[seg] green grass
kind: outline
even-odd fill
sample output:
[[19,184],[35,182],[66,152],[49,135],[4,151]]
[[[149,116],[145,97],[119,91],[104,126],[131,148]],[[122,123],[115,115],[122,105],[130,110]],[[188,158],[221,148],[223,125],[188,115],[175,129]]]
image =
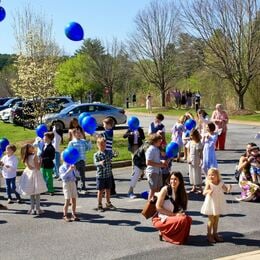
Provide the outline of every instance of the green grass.
[[[11,144],[15,144],[17,148],[16,154],[20,159],[20,152],[21,146],[27,143],[32,143],[36,136],[35,131],[23,128],[24,127],[15,126],[12,124],[7,124],[0,121],[0,138],[4,137],[8,139]],[[113,147],[119,153],[118,157],[114,158],[113,161],[118,161],[131,160],[131,155],[127,148],[127,139],[123,139],[122,134],[118,134],[115,132]],[[91,136],[93,147],[90,151],[86,153],[87,164],[93,164],[93,155],[97,150],[95,141]],[[66,134],[64,134],[64,144],[61,145],[61,151],[66,148],[68,143]],[[18,168],[24,168],[23,162],[19,161]]]
[[[183,115],[187,112],[189,112],[193,114],[194,116],[196,115],[196,111],[193,109],[184,109],[164,108],[154,107],[156,108],[153,108],[152,114],[156,115],[157,113],[161,113],[165,115],[175,116],[178,117]],[[250,122],[248,121],[256,122],[260,122],[260,113],[255,113],[257,114],[247,115],[241,115],[229,116],[230,119],[244,121]],[[145,107],[138,107],[134,108],[130,108],[126,110],[129,112],[134,113],[147,113],[147,111]],[[207,113],[211,115],[211,113],[214,111],[211,109],[205,109]]]

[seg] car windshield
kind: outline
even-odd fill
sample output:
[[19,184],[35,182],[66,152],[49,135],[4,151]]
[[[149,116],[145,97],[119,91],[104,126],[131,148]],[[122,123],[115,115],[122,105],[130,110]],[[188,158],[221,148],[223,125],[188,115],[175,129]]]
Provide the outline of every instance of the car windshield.
[[72,105],[70,106],[69,106],[61,110],[60,113],[65,114],[72,110],[73,108],[77,106],[78,105]]

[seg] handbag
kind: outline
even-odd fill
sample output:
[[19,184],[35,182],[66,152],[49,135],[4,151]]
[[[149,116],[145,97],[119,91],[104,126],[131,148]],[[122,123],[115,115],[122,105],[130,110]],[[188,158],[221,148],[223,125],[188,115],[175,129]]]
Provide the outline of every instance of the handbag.
[[157,212],[156,207],[157,198],[158,197],[154,196],[154,199],[148,201],[145,205],[141,213],[146,219],[148,219],[154,216],[156,213]]

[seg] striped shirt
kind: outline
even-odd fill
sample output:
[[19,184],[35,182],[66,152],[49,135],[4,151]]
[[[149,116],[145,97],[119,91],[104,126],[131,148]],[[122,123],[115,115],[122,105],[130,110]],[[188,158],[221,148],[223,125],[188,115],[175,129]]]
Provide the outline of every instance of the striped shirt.
[[73,140],[69,142],[68,147],[72,146],[73,147],[77,149],[80,155],[79,160],[77,162],[81,161],[81,160],[85,161],[86,159],[86,152],[90,150],[92,147],[92,145],[90,141],[86,141],[85,139],[76,140],[78,139],[73,139]]
[[[108,177],[112,176],[112,166],[111,161],[112,157],[112,153],[106,150],[103,152],[99,151],[94,154],[94,164],[96,165],[97,169],[96,175],[98,179],[108,178]],[[104,163],[102,166],[101,162],[104,161]]]
[[107,129],[109,130],[105,130],[102,134],[101,132],[101,136],[105,138],[106,142],[106,150],[112,152],[113,138],[113,129]]

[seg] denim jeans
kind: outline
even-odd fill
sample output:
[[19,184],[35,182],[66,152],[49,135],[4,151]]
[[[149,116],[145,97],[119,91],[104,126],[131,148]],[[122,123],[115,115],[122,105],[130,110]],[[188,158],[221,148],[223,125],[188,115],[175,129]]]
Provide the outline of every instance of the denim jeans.
[[19,200],[20,199],[20,195],[16,192],[16,185],[15,180],[16,182],[16,177],[13,178],[5,179],[6,183],[6,190],[8,198],[8,199],[12,199],[12,195],[10,194],[14,193],[15,194],[17,199]]
[[76,169],[79,171],[80,175],[81,185],[81,189],[85,190],[86,189],[85,180],[85,172],[86,168],[85,161],[83,160],[81,160],[76,163],[75,164]]
[[56,177],[59,177],[59,173],[60,161],[60,152],[57,152],[56,150],[55,155],[54,164],[54,168],[53,170]]

